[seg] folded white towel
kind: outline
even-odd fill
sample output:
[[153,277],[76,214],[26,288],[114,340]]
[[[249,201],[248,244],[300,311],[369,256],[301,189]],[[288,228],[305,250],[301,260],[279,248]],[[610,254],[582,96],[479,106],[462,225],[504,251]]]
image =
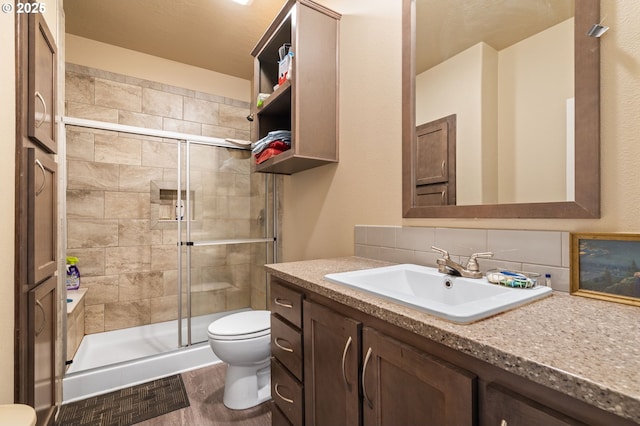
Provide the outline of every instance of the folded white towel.
[[226,138],[225,141],[228,142],[238,145],[246,146],[251,145],[252,142],[250,141],[238,139],[228,138]]

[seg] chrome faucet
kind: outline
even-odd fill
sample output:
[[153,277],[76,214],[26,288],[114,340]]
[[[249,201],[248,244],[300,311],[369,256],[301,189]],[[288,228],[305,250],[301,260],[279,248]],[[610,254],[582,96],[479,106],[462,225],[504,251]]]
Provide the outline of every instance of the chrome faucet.
[[448,252],[435,246],[431,246],[433,251],[441,253],[444,257],[437,259],[438,268],[439,272],[447,274],[471,278],[482,278],[482,273],[479,268],[477,258],[489,258],[493,256],[492,252],[475,253],[471,255],[466,267],[464,267],[460,264],[452,260],[451,259]]

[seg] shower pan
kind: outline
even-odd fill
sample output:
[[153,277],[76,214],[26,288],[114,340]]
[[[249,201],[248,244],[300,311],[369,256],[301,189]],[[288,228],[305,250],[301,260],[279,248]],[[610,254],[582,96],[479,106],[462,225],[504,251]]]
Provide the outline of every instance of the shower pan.
[[[67,402],[132,384],[218,362],[208,345],[206,328],[214,319],[241,310],[266,308],[266,275],[263,264],[276,261],[277,207],[277,178],[273,175],[251,173],[251,150],[226,140],[65,117],[67,146],[67,255],[78,257],[82,278],[81,286],[88,289],[85,299],[85,335],[69,365],[63,383],[63,400]],[[83,143],[93,142],[92,156]]]

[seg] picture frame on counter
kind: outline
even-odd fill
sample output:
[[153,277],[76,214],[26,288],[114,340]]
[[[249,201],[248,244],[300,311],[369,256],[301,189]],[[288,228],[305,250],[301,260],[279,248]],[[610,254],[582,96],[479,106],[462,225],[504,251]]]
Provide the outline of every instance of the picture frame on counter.
[[570,233],[570,294],[632,305],[640,307],[640,234],[622,233]]

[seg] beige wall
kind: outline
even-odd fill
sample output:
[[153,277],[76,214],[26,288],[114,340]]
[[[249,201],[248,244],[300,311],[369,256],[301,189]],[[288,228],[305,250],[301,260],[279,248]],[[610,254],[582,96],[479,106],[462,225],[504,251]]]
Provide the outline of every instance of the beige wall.
[[3,343],[0,352],[0,404],[13,402],[14,316],[14,194],[15,182],[14,171],[15,109],[14,18],[13,14],[1,13],[0,18],[0,50],[3,62],[0,68],[0,117],[0,141],[0,158],[4,159],[0,171],[0,192],[5,200],[5,208],[0,211],[0,235],[4,236],[0,245],[0,270],[4,271],[0,287],[0,339]]
[[[284,260],[305,259],[353,254],[353,225],[363,224],[513,229],[541,229],[575,231],[640,232],[640,189],[639,144],[640,86],[637,77],[640,73],[640,38],[636,35],[640,22],[640,2],[613,0],[602,2],[602,13],[611,29],[602,39],[602,218],[591,220],[414,219],[403,221],[401,213],[401,163],[400,148],[401,126],[401,1],[375,0],[318,0],[322,4],[343,14],[341,26],[340,109],[340,163],[300,173],[285,180],[286,200],[284,204]],[[3,302],[0,321],[0,338],[9,343],[13,334],[12,319],[13,301],[12,276],[13,241],[6,237],[1,246],[0,257],[5,264],[6,285],[0,291]],[[3,137],[13,139],[13,67],[3,66],[1,87],[3,115],[0,130]],[[13,391],[12,368],[13,345],[4,345],[0,355],[0,402],[11,400]],[[8,198],[13,195],[13,146],[2,143],[3,177],[0,181]],[[4,61],[12,61],[13,31],[13,15],[2,14],[0,32]],[[12,235],[13,212],[6,210],[0,221],[4,235]]]
[[250,97],[251,81],[214,72],[188,65],[98,42],[66,33],[66,61],[72,63],[121,74],[176,86],[244,101],[248,101]]
[[602,121],[602,218],[593,220],[455,219],[401,219],[401,97],[400,88],[401,2],[384,0],[321,0],[322,4],[344,14],[341,23],[340,134],[340,163],[335,166],[326,166],[286,178],[285,183],[284,242],[284,260],[291,260],[353,254],[353,225],[358,224],[459,227],[506,229],[539,229],[572,231],[639,232],[640,170],[637,160],[640,156],[640,122],[636,119],[640,113],[640,85],[637,78],[640,72],[640,38],[636,35],[640,23],[640,3],[620,0],[602,2],[601,15],[606,17],[611,30],[603,36],[601,43]]

